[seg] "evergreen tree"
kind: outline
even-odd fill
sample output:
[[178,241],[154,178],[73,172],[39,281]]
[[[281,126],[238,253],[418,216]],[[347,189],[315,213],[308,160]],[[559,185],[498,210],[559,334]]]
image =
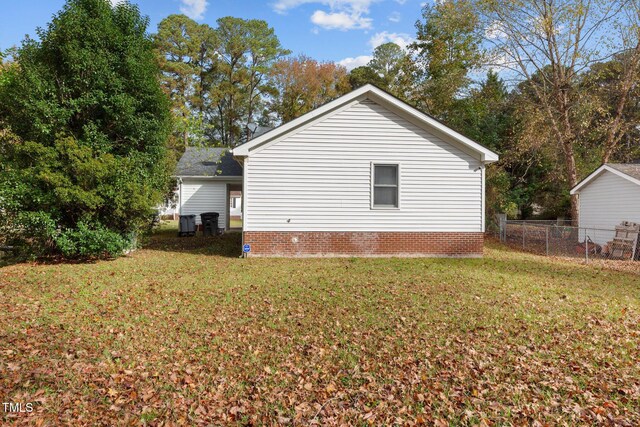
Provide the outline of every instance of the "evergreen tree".
[[382,77],[374,70],[368,65],[364,65],[355,68],[350,71],[349,76],[349,80],[350,86],[354,89],[358,88],[367,84],[371,84],[384,89],[385,83]]
[[175,148],[180,154],[187,145],[203,144],[206,131],[210,128],[208,121],[212,107],[210,92],[220,65],[217,54],[219,43],[215,30],[207,25],[198,23],[184,15],[171,15],[161,21],[158,27],[158,33],[153,37],[162,73],[161,83],[171,101],[174,120]]
[[0,87],[0,120],[12,132],[5,132],[0,143],[2,160],[0,184],[5,224],[9,219],[17,225],[10,229],[12,242],[31,254],[55,253],[71,257],[87,257],[119,254],[131,241],[131,237],[147,225],[153,207],[160,202],[168,187],[170,170],[166,146],[170,125],[168,102],[158,83],[159,72],[151,41],[146,32],[148,21],[133,4],[121,3],[113,8],[108,0],[69,0],[46,28],[38,30],[40,41],[27,39],[17,51],[7,79]]
[[423,21],[416,21],[417,34],[415,42],[411,46],[416,56],[416,65],[419,71],[419,87],[414,102],[418,107],[440,118],[444,119],[450,116],[450,109],[460,95],[470,84],[468,73],[482,64],[481,44],[482,38],[479,28],[479,21],[471,0],[451,0],[425,6],[423,10]]

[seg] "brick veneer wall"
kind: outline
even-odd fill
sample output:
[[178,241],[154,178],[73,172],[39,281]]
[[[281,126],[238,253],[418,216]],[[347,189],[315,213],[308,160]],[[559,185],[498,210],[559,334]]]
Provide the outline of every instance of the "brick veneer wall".
[[249,256],[276,256],[293,257],[316,256],[430,256],[453,257],[482,257],[484,236],[483,232],[288,232],[273,232],[249,231],[244,233],[244,243],[252,245]]

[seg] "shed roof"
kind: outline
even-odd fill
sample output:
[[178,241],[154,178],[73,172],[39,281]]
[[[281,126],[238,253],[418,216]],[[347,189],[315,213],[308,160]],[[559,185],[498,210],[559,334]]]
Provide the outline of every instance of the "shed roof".
[[608,163],[607,165],[627,175],[640,180],[640,164],[636,163]]
[[640,163],[607,163],[602,165],[573,188],[570,192],[570,194],[575,194],[582,190],[582,189],[599,176],[606,171],[613,173],[635,184],[640,185]]
[[227,148],[190,147],[187,147],[179,161],[176,168],[176,176],[181,177],[242,177],[243,173],[242,167],[233,157],[230,150]]

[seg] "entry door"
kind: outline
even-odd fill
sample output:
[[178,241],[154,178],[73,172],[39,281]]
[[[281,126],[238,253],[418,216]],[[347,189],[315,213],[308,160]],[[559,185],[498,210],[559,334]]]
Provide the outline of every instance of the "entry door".
[[227,226],[228,229],[242,229],[243,214],[242,209],[242,184],[227,184],[227,207],[228,205]]

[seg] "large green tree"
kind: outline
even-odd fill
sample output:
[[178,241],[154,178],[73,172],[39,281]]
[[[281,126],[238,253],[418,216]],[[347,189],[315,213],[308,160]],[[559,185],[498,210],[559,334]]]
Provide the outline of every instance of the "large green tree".
[[158,84],[159,70],[151,41],[146,32],[148,21],[133,4],[121,3],[113,8],[108,0],[70,0],[45,28],[37,30],[40,41],[26,39],[15,55],[15,66],[10,68],[8,78],[0,87],[0,119],[10,131],[4,134],[0,143],[2,160],[0,175],[4,215],[9,216],[17,225],[11,229],[13,242],[33,254],[56,253],[74,257],[117,255],[129,244],[132,236],[146,226],[153,207],[160,202],[168,186],[170,169],[168,164],[166,143],[170,128],[169,102]]
[[268,111],[268,99],[276,94],[276,89],[271,80],[273,63],[289,53],[281,45],[274,31],[265,21],[226,17],[218,19],[216,28],[197,23],[184,15],[171,15],[162,21],[154,38],[163,74],[163,86],[172,99],[177,133],[181,135],[182,145],[198,142],[217,145],[233,146],[247,139],[250,135],[249,124],[259,122]]
[[[640,121],[640,88],[638,75],[640,68],[638,64],[633,65],[633,59],[628,57],[638,53],[632,50],[614,56],[608,60],[592,64],[587,72],[581,75],[579,84],[583,91],[588,91],[592,105],[589,123],[591,131],[586,136],[587,149],[590,155],[585,158],[587,162],[587,170],[598,166],[600,162],[606,162],[613,160],[628,162],[640,159],[640,130],[637,125]],[[636,77],[632,79],[627,78],[630,73],[635,73]]]
[[275,88],[269,78],[271,65],[277,60],[291,52],[282,47],[272,27],[262,20],[248,20],[232,17],[224,17],[217,20],[218,26],[216,30],[220,43],[219,53],[221,62],[219,75],[212,92],[217,104],[216,133],[224,145],[233,146],[247,139],[251,134],[249,124],[256,122],[266,106],[265,97],[275,94]]
[[366,84],[371,84],[384,89],[385,83],[382,77],[368,65],[364,65],[355,68],[350,71],[348,76],[350,85],[354,89],[355,89],[365,85]]
[[[546,141],[557,151],[563,173],[558,183],[568,197],[570,190],[591,167],[589,161],[585,162],[583,156],[591,151],[585,142],[589,141],[593,133],[594,118],[600,116],[598,132],[603,136],[598,150],[604,163],[609,161],[615,153],[626,128],[624,121],[626,107],[631,100],[630,93],[637,84],[640,61],[640,7],[637,1],[617,0],[477,0],[477,12],[485,29],[485,41],[491,46],[494,62],[510,72],[514,78],[527,83],[521,99],[529,104],[531,119],[540,122],[536,138]],[[601,92],[601,87],[587,85],[582,76],[593,64],[604,61],[618,53],[621,65],[615,84],[607,86],[613,92],[609,99],[610,105],[600,112],[596,92]],[[577,194],[571,198],[571,218],[576,222],[579,214]]]
[[451,115],[451,109],[457,97],[461,96],[471,83],[468,73],[482,65],[482,34],[480,30],[478,16],[471,0],[452,0],[428,4],[423,8],[422,19],[416,22],[417,36],[411,47],[415,55],[419,77],[418,88],[413,102],[419,107],[440,118],[445,119]]
[[376,86],[406,101],[412,99],[415,87],[415,80],[417,71],[413,60],[409,54],[397,44],[392,42],[388,42],[376,47],[373,52],[371,60],[364,66],[357,67],[350,72],[349,79],[352,87],[356,88],[368,83]]
[[415,65],[410,55],[396,43],[389,42],[381,45],[375,48],[373,54],[372,58],[367,65],[381,80],[382,88],[394,95],[404,100],[408,100],[414,92],[413,88],[415,83],[416,69]]
[[174,131],[180,140],[177,148],[180,152],[186,146],[201,143],[206,131],[213,105],[210,93],[219,67],[218,52],[218,39],[215,30],[206,24],[199,24],[184,15],[171,15],[161,21],[158,27],[158,33],[153,37],[162,72],[162,85],[172,102],[172,109],[174,117]]

